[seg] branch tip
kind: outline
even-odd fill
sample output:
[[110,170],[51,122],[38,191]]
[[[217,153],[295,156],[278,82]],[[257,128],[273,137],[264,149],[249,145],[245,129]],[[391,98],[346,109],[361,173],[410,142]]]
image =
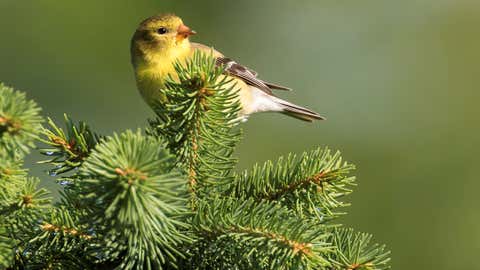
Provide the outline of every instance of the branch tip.
[[23,204],[28,207],[29,206],[32,204],[33,200],[33,196],[29,195],[24,195],[22,198]]
[[130,185],[134,183],[136,179],[144,181],[147,180],[147,176],[146,174],[134,169],[129,168],[125,169],[122,169],[117,167],[116,169],[115,167],[115,174],[116,172],[119,176],[126,177],[130,176],[128,179],[128,184],[130,184]]

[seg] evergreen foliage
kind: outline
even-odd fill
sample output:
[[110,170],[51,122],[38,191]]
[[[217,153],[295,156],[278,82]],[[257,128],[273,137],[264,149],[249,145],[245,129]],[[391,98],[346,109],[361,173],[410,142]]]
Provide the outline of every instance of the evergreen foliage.
[[65,119],[66,131],[59,127],[48,117],[48,124],[51,129],[43,129],[43,132],[46,138],[40,140],[48,147],[40,149],[40,153],[50,158],[38,163],[46,163],[55,166],[48,172],[52,176],[56,176],[70,171],[80,166],[86,157],[88,157],[91,151],[101,139],[102,137],[92,132],[89,127],[85,122],[79,122],[77,126],[65,113],[64,117]]
[[14,91],[13,88],[6,87],[3,83],[0,83],[0,146],[3,152],[15,152],[14,155],[19,153],[23,154],[28,152],[29,148],[33,147],[33,142],[37,137],[38,132],[42,119],[39,115],[40,109],[34,101],[26,99],[26,95],[23,93],[18,91]]
[[[388,268],[389,252],[382,246],[370,244],[371,236],[343,228],[334,222],[348,204],[342,198],[352,192],[355,183],[354,166],[342,160],[340,153],[323,148],[266,162],[243,172],[235,172],[236,159],[232,156],[241,136],[238,114],[240,109],[235,84],[223,74],[223,67],[218,67],[211,56],[198,53],[185,64],[177,64],[164,89],[159,89],[162,99],[155,107],[155,117],[144,131],[128,131],[108,136],[97,135],[85,122],[75,122],[66,115],[64,128],[48,119],[48,127],[42,129],[38,106],[22,93],[0,84],[0,269],[271,269],[382,270]],[[39,151],[48,158],[42,161],[51,176],[56,176],[62,188],[59,199],[52,203],[47,191],[38,187],[39,180],[31,177],[23,166],[23,159],[32,147],[35,140],[43,144]]]
[[240,108],[235,87],[231,79],[222,75],[223,69],[216,67],[214,58],[200,53],[195,53],[192,59],[184,65],[176,63],[175,68],[178,79],[170,76],[166,83],[166,88],[161,90],[164,100],[155,107],[157,118],[150,121],[151,128],[149,134],[165,139],[167,147],[172,153],[176,153],[178,165],[184,169],[187,175],[189,188],[192,196],[192,204],[196,203],[197,196],[201,196],[202,188],[211,184],[227,183],[233,179],[231,172],[235,165],[236,161],[232,156],[236,144],[240,138],[240,131],[234,128],[239,120],[237,116]]
[[267,161],[263,166],[255,165],[251,171],[246,171],[236,176],[224,193],[239,198],[252,198],[256,200],[270,201],[278,203],[296,212],[300,217],[314,219],[322,223],[337,216],[333,209],[349,205],[337,200],[351,192],[350,187],[354,185],[355,177],[348,174],[354,169],[353,165],[343,162],[339,152],[332,154],[330,150],[319,148],[309,153],[303,153],[300,158],[292,153],[285,158],[281,157],[275,162]]

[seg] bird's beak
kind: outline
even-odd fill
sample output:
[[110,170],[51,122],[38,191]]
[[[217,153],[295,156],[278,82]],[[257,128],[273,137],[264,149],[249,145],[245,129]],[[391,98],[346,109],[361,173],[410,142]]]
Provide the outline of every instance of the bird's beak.
[[187,26],[183,24],[182,24],[178,27],[177,32],[177,37],[176,35],[177,42],[179,42],[186,38],[187,38],[192,35],[196,34],[196,32],[192,30]]

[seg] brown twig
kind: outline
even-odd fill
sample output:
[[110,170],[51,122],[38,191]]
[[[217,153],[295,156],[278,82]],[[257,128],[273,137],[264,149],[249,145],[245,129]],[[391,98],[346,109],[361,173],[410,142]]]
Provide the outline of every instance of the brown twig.
[[230,231],[239,233],[243,233],[256,234],[254,235],[265,237],[270,239],[284,244],[288,246],[293,249],[293,254],[299,254],[309,256],[313,254],[312,247],[313,249],[313,243],[304,243],[289,239],[285,236],[266,231],[261,228],[239,228],[231,227]]
[[312,176],[297,182],[294,182],[288,185],[283,188],[276,191],[272,194],[267,195],[264,197],[270,200],[275,200],[282,196],[284,194],[288,192],[290,192],[300,187],[303,187],[311,183],[320,184],[325,179],[328,172],[324,171],[326,172],[320,172]]
[[62,232],[68,235],[75,236],[79,236],[77,237],[83,238],[88,240],[92,238],[92,236],[85,233],[83,233],[77,230],[78,229],[63,227],[55,226],[55,225],[48,223],[44,223],[46,224],[40,225],[40,226],[42,230],[50,232]]

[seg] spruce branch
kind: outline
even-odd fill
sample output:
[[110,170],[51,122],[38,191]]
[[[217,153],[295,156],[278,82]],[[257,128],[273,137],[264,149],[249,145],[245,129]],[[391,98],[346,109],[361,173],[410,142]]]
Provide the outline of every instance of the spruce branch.
[[0,209],[0,215],[6,216],[10,216],[24,224],[30,224],[36,220],[39,211],[42,211],[50,207],[51,198],[49,196],[50,193],[44,188],[37,188],[40,180],[35,178],[26,178],[22,186],[18,190],[13,197],[11,203]]
[[0,217],[0,269],[4,269],[13,264],[14,259],[15,255],[14,249],[15,247],[15,241],[11,237],[7,222],[6,223],[5,217],[1,216]]
[[59,127],[48,117],[48,124],[50,129],[43,129],[43,135],[47,138],[40,140],[49,147],[40,149],[40,153],[51,158],[38,163],[47,163],[53,165],[53,169],[49,170],[49,175],[54,176],[68,172],[79,167],[88,156],[93,148],[101,141],[102,137],[94,133],[86,123],[81,121],[77,124],[74,123],[68,115],[64,114],[66,130]]
[[25,179],[27,175],[26,170],[22,168],[22,160],[16,155],[12,156],[3,151],[0,151],[0,211],[1,213],[3,208],[8,207],[14,202],[16,196],[21,189],[24,184]]
[[78,194],[88,208],[88,217],[87,224],[94,224],[104,236],[105,256],[109,257],[122,256],[121,262],[119,267],[123,269],[134,269],[143,267],[149,269],[157,269],[167,262],[173,264],[178,256],[182,256],[179,245],[191,241],[184,231],[189,226],[184,222],[187,214],[187,191],[186,182],[174,167],[174,157],[161,147],[162,143],[151,137],[145,137],[138,133],[129,131],[108,138],[94,149],[80,169],[81,180],[75,182]]
[[[201,265],[206,263],[223,264],[227,263],[220,258],[215,261],[211,261],[212,254],[203,252],[220,252],[224,249],[228,251],[233,247],[238,254],[229,254],[239,259],[231,267],[242,265],[255,265],[255,269],[302,269],[327,266],[326,254],[332,250],[326,241],[327,235],[323,226],[297,218],[289,211],[277,204],[266,202],[257,202],[251,199],[243,201],[227,198],[216,198],[211,201],[200,204],[197,214],[193,221],[193,227],[198,235],[201,246],[209,242],[210,249],[200,250],[192,260],[206,259]],[[225,260],[231,260],[227,256]]]
[[232,80],[222,74],[223,69],[216,66],[214,58],[210,55],[195,51],[193,58],[184,64],[177,62],[175,66],[176,74],[168,79],[165,84],[165,88],[160,90],[161,94],[164,98],[155,108],[157,119],[150,121],[150,134],[164,138],[170,151],[177,154],[177,163],[186,170],[189,182],[189,188],[193,198],[197,196],[197,189],[207,184],[228,181],[232,178],[230,173],[237,161],[231,156],[240,136],[240,131],[233,128],[238,121],[238,114],[240,106],[235,85]]
[[35,102],[31,100],[27,100],[25,93],[16,91],[0,82],[0,151],[6,151],[21,154],[29,152],[29,148],[34,147],[33,143],[36,138],[41,126],[43,120],[39,115],[40,109]]
[[0,237],[4,239],[13,247],[8,260],[11,266],[13,262],[17,266],[19,266],[19,259],[31,236],[32,230],[43,217],[50,206],[50,199],[49,194],[44,188],[38,188],[39,180],[34,178],[25,178],[22,185],[16,192],[14,196],[7,206],[4,202],[4,206],[0,208],[0,229],[3,233]]
[[38,184],[40,183],[40,180],[36,178],[29,178],[20,192],[17,197],[17,202],[14,204],[20,209],[41,209],[50,207],[51,196],[49,198],[49,193],[46,189],[42,188],[38,188]]
[[305,152],[299,157],[291,153],[285,158],[281,157],[275,162],[267,161],[263,166],[255,165],[252,170],[237,174],[234,181],[228,185],[224,194],[241,198],[252,198],[258,201],[269,201],[278,202],[284,206],[295,211],[301,216],[313,217],[322,222],[331,219],[339,214],[332,211],[334,208],[346,206],[347,204],[338,199],[349,194],[354,183],[355,177],[349,175],[354,166],[342,160],[339,152],[333,153],[328,149],[319,148],[310,152]]
[[16,194],[11,204],[7,207],[2,208],[0,215],[5,216],[12,227],[12,233],[15,233],[17,238],[25,240],[29,236],[26,236],[33,226],[40,220],[41,220],[46,211],[51,207],[51,199],[50,194],[45,188],[37,188],[40,180],[35,178],[26,178],[24,184]]
[[371,245],[370,242],[372,237],[370,234],[362,233],[356,233],[351,229],[335,229],[329,241],[336,247],[336,248],[334,253],[329,254],[329,260],[332,264],[331,270],[382,270],[390,268],[388,264],[390,260],[389,256],[390,252],[385,250],[385,246],[381,246],[377,244]]
[[[62,207],[58,208],[52,208],[50,212],[49,217],[37,224],[33,230],[28,243],[23,253],[24,258],[28,261],[28,267],[44,265],[57,265],[70,269],[88,269],[93,267],[93,263],[96,259],[96,250],[92,249],[95,235],[86,225],[80,224],[79,216]],[[35,258],[43,258],[40,260]]]
[[90,241],[93,237],[92,233],[88,231],[88,227],[79,224],[78,216],[71,214],[66,208],[60,207],[62,208],[53,208],[50,212],[50,217],[42,222],[38,227],[38,234],[30,240],[31,244],[39,243],[36,246],[35,251],[44,251],[51,252],[52,250],[56,252],[66,252],[71,251],[73,247],[77,246],[79,242]]

